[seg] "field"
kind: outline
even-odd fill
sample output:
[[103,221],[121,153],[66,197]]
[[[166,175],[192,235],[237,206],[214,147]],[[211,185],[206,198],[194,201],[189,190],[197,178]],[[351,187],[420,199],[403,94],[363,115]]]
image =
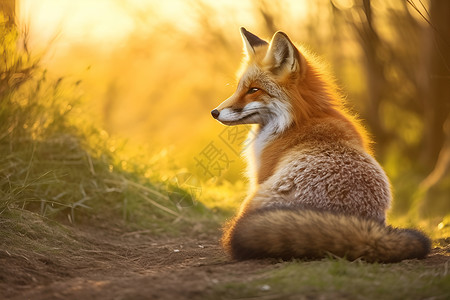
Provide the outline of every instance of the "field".
[[[72,35],[85,31],[87,39],[64,50],[33,51],[29,31],[11,24],[6,16],[0,19],[0,212],[0,299],[450,299],[450,270],[449,141],[446,98],[449,82],[418,84],[416,78],[449,78],[447,69],[441,77],[428,75],[441,72],[442,62],[409,68],[422,55],[417,28],[428,29],[426,22],[414,15],[423,11],[408,1],[409,6],[373,1],[379,23],[370,24],[368,6],[348,6],[349,1],[336,0],[295,7],[294,1],[282,1],[280,6],[263,1],[242,1],[254,8],[255,17],[247,12],[235,18],[252,19],[264,33],[273,33],[276,24],[294,32],[287,10],[312,9],[309,13],[303,12],[303,31],[295,33],[330,57],[338,70],[338,81],[349,88],[349,107],[359,112],[374,139],[374,153],[390,177],[396,199],[388,215],[388,223],[394,226],[419,228],[433,239],[432,253],[424,260],[407,260],[393,264],[371,264],[358,260],[353,262],[331,256],[321,260],[287,260],[271,259],[235,261],[220,247],[221,226],[232,216],[245,196],[248,184],[242,173],[245,166],[239,154],[249,128],[243,126],[231,131],[213,120],[208,112],[232,92],[232,75],[238,67],[241,53],[238,31],[230,32],[233,14],[223,20],[227,7],[210,5],[205,1],[194,2],[195,19],[178,23],[162,17],[151,2],[145,11],[125,5],[135,27],[119,39],[114,35],[126,25],[116,10],[115,19],[102,31],[72,27]],[[213,149],[225,165],[215,170],[204,168],[201,160]],[[439,100],[420,101],[424,86],[434,88]],[[69,6],[79,21],[89,16],[87,7]],[[446,38],[445,28],[432,10],[433,29]],[[334,30],[345,24],[359,33],[359,40],[346,31],[335,37]],[[98,1],[96,5],[108,5],[111,14],[125,2]],[[100,40],[113,46],[105,50],[95,43]],[[356,64],[352,59],[366,56],[370,59]],[[442,51],[430,57],[445,57],[450,51]],[[326,41],[336,43],[332,48],[322,47]],[[367,40],[367,28],[372,30],[372,40]],[[350,19],[358,15],[366,17],[357,21]],[[180,18],[186,13],[178,11],[174,17]],[[38,2],[22,1],[31,7]],[[379,49],[380,53],[370,53],[369,49]],[[392,36],[401,40],[392,44]],[[344,50],[336,54],[336,45]]]

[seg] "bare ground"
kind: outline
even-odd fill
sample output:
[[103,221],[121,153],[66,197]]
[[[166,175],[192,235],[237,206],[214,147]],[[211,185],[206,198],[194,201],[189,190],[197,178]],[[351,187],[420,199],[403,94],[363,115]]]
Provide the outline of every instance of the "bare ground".
[[[13,299],[183,299],[228,299],[227,295],[220,295],[221,290],[214,287],[231,282],[245,283],[256,280],[268,271],[277,269],[285,263],[274,260],[264,260],[237,262],[229,259],[219,246],[219,233],[173,238],[161,237],[155,238],[146,231],[130,232],[102,228],[76,229],[76,238],[82,242],[82,247],[69,249],[62,246],[52,252],[27,251],[14,253],[0,248],[0,298]],[[421,263],[428,265],[448,265],[448,249],[434,249],[432,255]]]
[[80,249],[72,249],[64,254],[64,248],[57,249],[54,255],[35,252],[14,253],[0,249],[0,264],[2,269],[0,277],[0,298],[17,299],[194,299],[207,297],[209,289],[216,284],[229,280],[241,278],[249,280],[262,268],[274,268],[272,261],[232,262],[219,247],[218,235],[208,236],[170,238],[164,237],[154,238],[146,232],[124,232],[90,228],[89,231],[77,231],[77,238],[83,241],[85,246]]

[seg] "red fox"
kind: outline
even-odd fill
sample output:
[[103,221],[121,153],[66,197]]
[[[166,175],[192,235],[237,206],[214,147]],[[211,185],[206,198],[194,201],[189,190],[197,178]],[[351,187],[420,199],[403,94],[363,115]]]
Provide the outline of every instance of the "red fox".
[[386,213],[391,201],[390,183],[384,171],[370,153],[369,140],[363,128],[356,119],[343,108],[343,100],[334,84],[310,55],[296,47],[284,32],[276,32],[269,44],[241,27],[246,57],[236,92],[211,112],[213,118],[226,125],[253,124],[255,136],[251,145],[247,148],[248,176],[251,182],[251,191],[235,217],[224,228],[222,244],[234,259],[246,259],[272,257],[285,259],[298,258],[315,259],[332,255],[352,260],[360,259],[369,262],[396,262],[404,259],[423,258],[430,252],[430,239],[422,233],[413,229],[399,229],[385,225]]

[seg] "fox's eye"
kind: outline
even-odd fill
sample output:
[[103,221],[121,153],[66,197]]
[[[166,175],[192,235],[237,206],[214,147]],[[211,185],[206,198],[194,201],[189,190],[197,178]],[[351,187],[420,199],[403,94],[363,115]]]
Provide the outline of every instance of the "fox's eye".
[[248,92],[247,90],[247,94],[252,94],[260,90],[259,88],[253,87],[251,88],[249,88]]

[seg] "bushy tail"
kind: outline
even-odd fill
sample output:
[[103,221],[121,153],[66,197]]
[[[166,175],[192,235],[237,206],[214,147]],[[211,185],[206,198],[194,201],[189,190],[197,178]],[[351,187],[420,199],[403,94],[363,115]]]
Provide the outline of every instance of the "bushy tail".
[[271,257],[288,259],[295,258],[321,258],[331,254],[340,257],[344,257],[350,260],[360,259],[370,262],[397,262],[404,259],[423,258],[430,252],[431,242],[423,233],[412,229],[401,229],[385,226],[375,221],[353,216],[340,215],[335,213],[310,210],[274,209],[272,210],[262,210],[244,214],[230,223],[226,229],[222,241],[224,246],[235,259],[245,259]]

